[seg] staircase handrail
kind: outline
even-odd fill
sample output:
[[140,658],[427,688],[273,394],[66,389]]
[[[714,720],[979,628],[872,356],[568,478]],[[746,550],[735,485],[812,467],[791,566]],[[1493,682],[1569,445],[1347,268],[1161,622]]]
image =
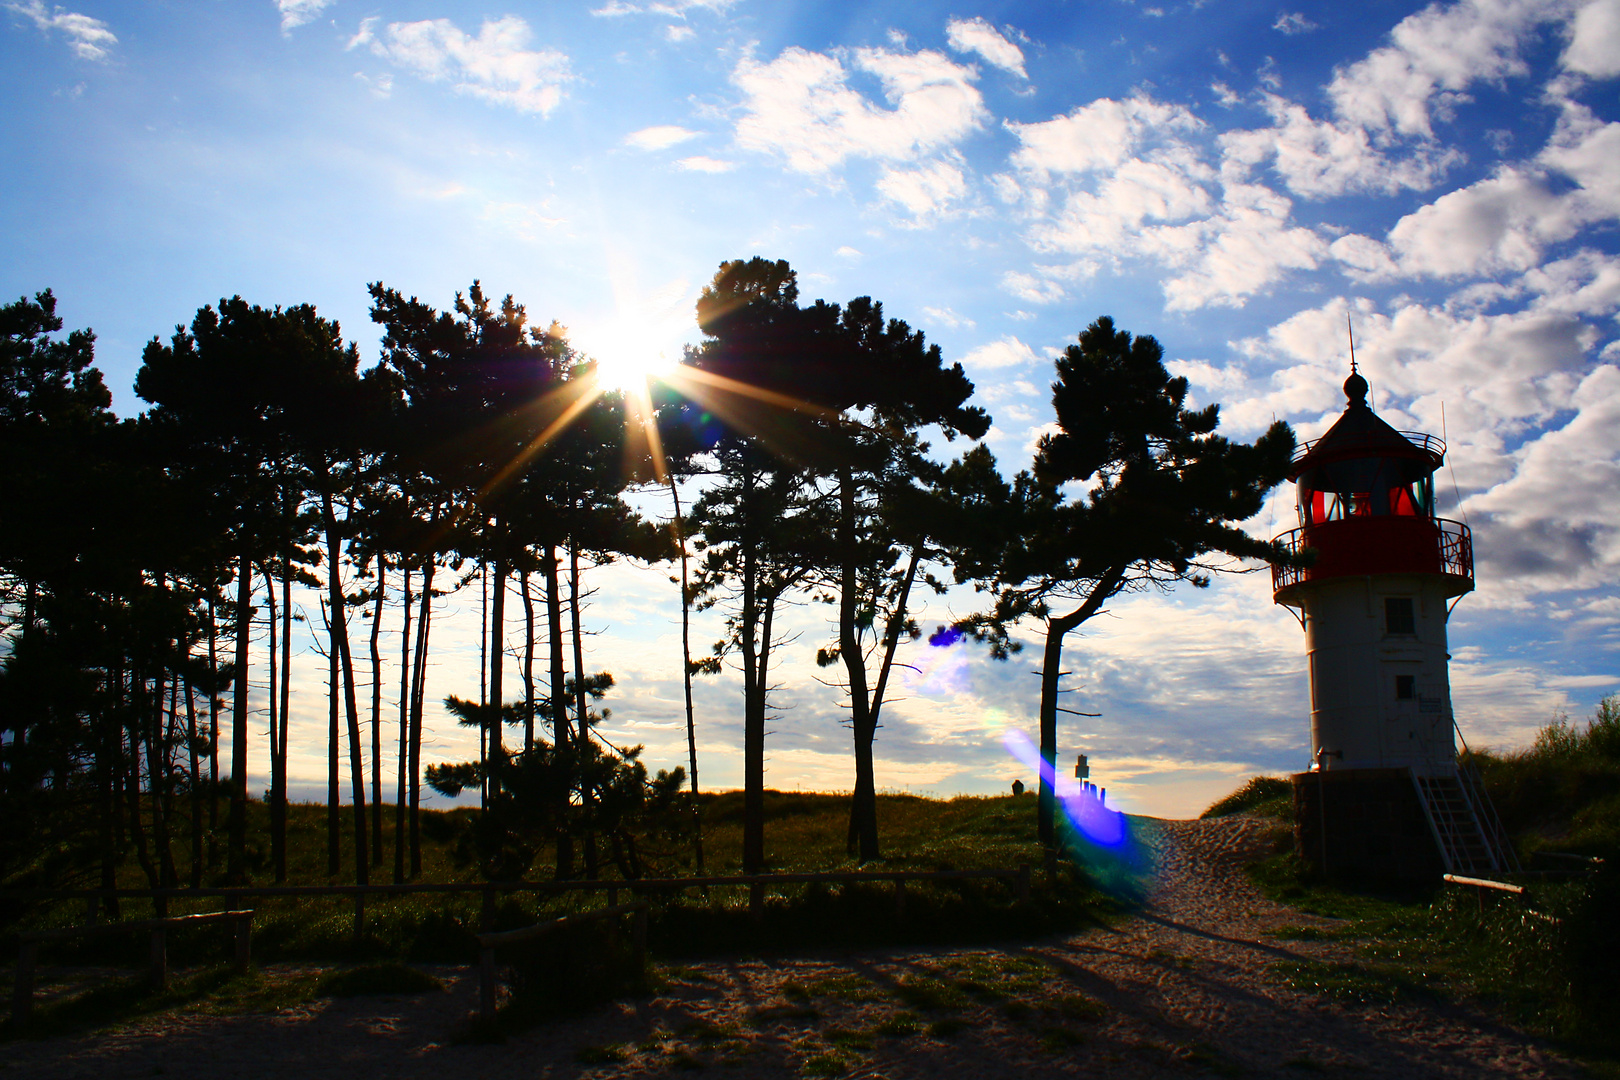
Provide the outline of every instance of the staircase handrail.
[[1458,770],[1466,796],[1475,807],[1493,858],[1503,872],[1520,873],[1522,868],[1504,827],[1483,782],[1483,775],[1472,760],[1463,760],[1463,754],[1472,759],[1472,753],[1458,724],[1453,716],[1453,727],[1463,752],[1459,757]]

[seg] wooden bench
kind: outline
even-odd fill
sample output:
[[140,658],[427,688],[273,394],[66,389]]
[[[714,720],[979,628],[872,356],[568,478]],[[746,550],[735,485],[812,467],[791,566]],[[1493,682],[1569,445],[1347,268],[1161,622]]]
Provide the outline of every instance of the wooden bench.
[[31,1016],[36,966],[41,943],[83,937],[144,930],[150,933],[149,984],[154,991],[167,988],[167,963],[166,934],[171,929],[217,922],[234,923],[234,965],[237,973],[245,973],[250,963],[252,910],[230,910],[172,917],[61,929],[24,932],[19,935],[20,948],[14,986],[12,1017],[14,1025],[20,1025]]

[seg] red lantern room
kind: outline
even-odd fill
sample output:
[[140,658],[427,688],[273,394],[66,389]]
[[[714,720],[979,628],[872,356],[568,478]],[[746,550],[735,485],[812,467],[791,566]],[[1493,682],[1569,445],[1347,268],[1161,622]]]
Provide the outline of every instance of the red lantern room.
[[1354,370],[1344,386],[1348,404],[1343,415],[1322,438],[1304,444],[1296,455],[1289,479],[1296,482],[1300,527],[1278,538],[1292,549],[1313,548],[1318,554],[1307,569],[1274,568],[1275,602],[1297,608],[1299,585],[1336,577],[1393,573],[1438,574],[1447,579],[1441,586],[1447,597],[1457,597],[1474,589],[1471,537],[1467,525],[1435,517],[1433,473],[1444,463],[1445,443],[1431,434],[1398,431],[1377,416],[1367,404],[1368,382]]

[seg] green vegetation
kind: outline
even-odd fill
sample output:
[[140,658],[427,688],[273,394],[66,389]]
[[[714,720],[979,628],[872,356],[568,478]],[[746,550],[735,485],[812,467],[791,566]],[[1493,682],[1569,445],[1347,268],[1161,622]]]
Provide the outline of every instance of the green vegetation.
[[1288,820],[1292,819],[1292,785],[1286,778],[1257,775],[1236,791],[1214,803],[1199,816],[1206,819],[1239,814],[1251,814]]
[[1612,864],[1620,854],[1620,694],[1602,699],[1584,730],[1560,713],[1538,733],[1530,749],[1511,753],[1473,752],[1468,758],[1478,766],[1503,822],[1528,860],[1543,852],[1575,853],[1608,858]]
[[[229,930],[217,923],[170,933],[168,947],[177,990],[155,998],[139,988],[148,943],[143,933],[111,934],[50,944],[41,955],[42,973],[91,964],[126,968],[131,975],[106,992],[77,988],[40,1013],[48,1030],[68,1030],[176,1007],[215,1007],[221,994],[249,1009],[256,995],[301,1000],[320,995],[405,994],[431,991],[437,983],[408,963],[472,964],[483,917],[479,895],[417,894],[366,900],[363,932],[356,937],[353,898],[256,898],[252,953],[257,963],[312,962],[345,966],[249,993],[239,981],[194,973],[211,971],[232,952]],[[1034,871],[1029,903],[1017,904],[1016,882],[990,879],[907,884],[902,915],[891,883],[812,884],[768,890],[759,920],[752,917],[746,887],[639,891],[650,902],[650,951],[657,957],[764,950],[786,952],[835,944],[874,945],[1026,938],[1087,925],[1117,909],[1070,866],[1055,879]],[[891,856],[870,869],[1012,868],[1034,855],[1035,822],[1027,800],[1010,797],[937,799],[885,794],[877,801]],[[629,922],[621,921],[615,935],[605,923],[498,955],[514,989],[501,1029],[647,988],[658,978],[687,978],[678,966],[659,973],[635,967],[628,952]],[[821,1016],[817,1002],[894,998],[907,1006],[873,1036],[899,1037],[972,1002],[1014,1003],[1049,971],[1041,961],[1005,965],[987,961],[881,988],[854,975],[784,986],[782,1001],[761,1005],[755,1023],[801,1021]],[[846,853],[847,796],[767,791],[769,871],[858,870]],[[742,793],[703,798],[709,873],[737,873],[743,857]],[[423,865],[440,881],[477,881],[476,866],[457,864],[456,847],[471,811],[423,811]],[[491,928],[510,929],[605,904],[603,892],[570,891],[500,895]],[[295,884],[324,884],[325,807],[293,804],[289,813],[287,860]],[[0,936],[0,950],[14,956],[18,931],[72,925],[81,922],[85,909],[76,902],[15,912]],[[218,909],[219,900],[170,900],[169,914]],[[124,901],[122,919],[151,917],[150,901]],[[145,885],[138,869],[126,868],[128,888]],[[266,807],[250,803],[250,829]],[[623,902],[632,884],[615,879]]]
[[[1473,752],[1464,758],[1478,767],[1508,832],[1529,867],[1595,871],[1565,878],[1526,877],[1526,899],[1441,885],[1398,892],[1356,891],[1313,880],[1293,854],[1279,854],[1249,868],[1250,876],[1265,893],[1301,911],[1335,921],[1330,927],[1284,926],[1274,932],[1282,940],[1337,940],[1353,945],[1357,959],[1347,964],[1304,962],[1277,965],[1275,974],[1292,987],[1343,1003],[1373,1005],[1406,1000],[1468,1001],[1494,1009],[1531,1033],[1556,1039],[1576,1052],[1609,1060],[1620,1057],[1620,1004],[1613,995],[1613,974],[1620,964],[1620,752],[1620,696],[1605,697],[1586,726],[1556,715],[1526,750],[1510,753]],[[1205,811],[1204,818],[1244,812],[1287,816],[1287,781],[1259,776]],[[1553,853],[1577,855],[1603,862],[1548,858]]]

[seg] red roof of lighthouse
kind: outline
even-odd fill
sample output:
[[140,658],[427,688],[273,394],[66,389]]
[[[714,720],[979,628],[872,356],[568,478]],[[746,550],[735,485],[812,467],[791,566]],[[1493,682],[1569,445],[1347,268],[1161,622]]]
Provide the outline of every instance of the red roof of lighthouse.
[[1348,405],[1339,420],[1319,439],[1303,444],[1296,454],[1289,476],[1289,480],[1296,480],[1309,469],[1340,460],[1374,457],[1395,457],[1426,460],[1432,469],[1438,468],[1444,458],[1444,443],[1431,435],[1399,431],[1378,417],[1367,404],[1368,382],[1353,369],[1344,386]]

